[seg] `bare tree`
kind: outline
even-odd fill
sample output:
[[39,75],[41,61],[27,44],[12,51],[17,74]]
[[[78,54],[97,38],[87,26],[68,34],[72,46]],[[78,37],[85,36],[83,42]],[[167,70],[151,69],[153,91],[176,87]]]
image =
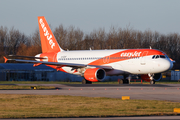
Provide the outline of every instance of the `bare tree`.
[[20,31],[13,28],[15,27],[12,27],[9,32],[8,37],[9,38],[5,41],[6,51],[5,49],[7,55],[8,54],[14,54],[15,55],[20,44],[25,43],[26,39],[25,35],[19,32]]
[[61,46],[63,49],[67,49],[68,45],[67,47],[68,42],[67,37],[67,31],[62,24],[60,25],[56,28],[55,27],[54,35],[58,42]]
[[5,61],[3,59],[4,54],[5,56],[5,45],[4,44],[7,39],[8,30],[7,27],[5,27],[1,26],[0,29],[0,62],[1,62]]

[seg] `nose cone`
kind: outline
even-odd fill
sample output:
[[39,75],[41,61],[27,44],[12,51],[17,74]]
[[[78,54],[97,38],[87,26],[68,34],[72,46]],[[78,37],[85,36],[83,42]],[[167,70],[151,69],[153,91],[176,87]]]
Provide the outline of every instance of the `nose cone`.
[[161,64],[162,64],[164,71],[166,71],[172,69],[173,65],[172,61],[166,59],[164,60],[163,60]]
[[170,60],[170,65],[171,63],[169,70],[173,68],[173,61]]

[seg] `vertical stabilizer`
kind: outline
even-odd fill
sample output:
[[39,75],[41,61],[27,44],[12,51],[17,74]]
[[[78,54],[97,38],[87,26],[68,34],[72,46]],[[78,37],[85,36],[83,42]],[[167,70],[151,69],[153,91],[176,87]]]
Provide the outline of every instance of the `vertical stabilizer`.
[[41,43],[42,51],[43,53],[52,52],[60,52],[64,50],[62,49],[61,49],[51,30],[44,16],[39,16],[38,19],[39,28]]

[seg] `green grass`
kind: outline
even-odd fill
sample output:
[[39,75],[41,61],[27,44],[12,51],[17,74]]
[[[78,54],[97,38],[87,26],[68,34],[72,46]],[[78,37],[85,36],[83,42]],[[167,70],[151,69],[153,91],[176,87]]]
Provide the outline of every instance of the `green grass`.
[[25,86],[11,85],[0,85],[0,90],[26,90],[35,89],[32,87],[37,87],[35,88],[41,90],[46,89],[55,89],[55,87],[49,86]]
[[149,100],[124,100],[112,98],[106,98],[98,97],[94,98],[88,97],[64,96],[52,95],[14,95],[0,94],[0,118],[37,118],[41,117],[45,118],[46,117],[101,117],[116,116],[120,116],[153,115],[177,115],[173,111],[174,108],[180,108],[180,103],[163,101]]

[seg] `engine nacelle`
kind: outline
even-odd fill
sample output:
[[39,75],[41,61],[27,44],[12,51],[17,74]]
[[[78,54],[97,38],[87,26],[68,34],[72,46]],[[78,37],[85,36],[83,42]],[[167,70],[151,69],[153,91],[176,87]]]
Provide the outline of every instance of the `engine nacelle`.
[[154,79],[152,80],[156,81],[160,81],[162,78],[162,74],[160,73],[156,74],[155,73],[153,77]]
[[102,69],[98,68],[94,68],[90,69],[87,69],[84,73],[84,78],[89,81],[94,82],[103,81],[104,80],[106,76],[106,72]]
[[141,75],[141,79],[145,81],[150,82],[151,80],[158,81],[162,79],[162,74],[160,73],[156,73],[158,74],[154,74],[152,77],[147,74],[145,74]]

